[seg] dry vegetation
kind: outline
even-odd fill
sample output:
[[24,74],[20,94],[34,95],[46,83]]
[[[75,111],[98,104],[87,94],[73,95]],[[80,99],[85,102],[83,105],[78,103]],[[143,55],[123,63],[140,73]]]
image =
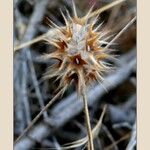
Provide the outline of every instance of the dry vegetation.
[[[76,86],[73,82],[65,91],[64,94],[59,95],[57,90],[61,80],[56,80],[56,78],[47,79],[43,79],[43,76],[50,66],[56,62],[52,59],[46,59],[41,56],[46,53],[50,53],[55,49],[54,45],[48,44],[42,39],[47,37],[50,41],[58,36],[58,31],[54,28],[50,28],[47,22],[47,17],[59,26],[63,28],[65,24],[63,17],[60,12],[60,8],[65,15],[67,8],[73,17],[72,0],[14,0],[14,141],[26,130],[25,134],[18,141],[14,143],[14,150],[46,149],[53,148],[59,150],[64,149],[61,147],[72,146],[76,150],[84,149],[87,143],[87,131],[82,97],[78,96],[76,92]],[[132,150],[136,149],[136,23],[134,22],[115,40],[113,45],[109,45],[111,49],[114,49],[113,54],[117,55],[117,59],[106,60],[117,68],[104,76],[105,81],[103,85],[96,82],[92,83],[92,87],[87,87],[87,96],[89,108],[90,119],[95,150]],[[105,32],[109,31],[107,36],[112,35],[108,40],[109,43],[136,15],[136,0],[127,0],[109,9],[104,11],[99,16],[96,25],[98,25],[103,22],[102,29]],[[93,10],[98,10],[109,4],[112,4],[110,0],[74,0],[78,15],[81,17],[85,16],[93,4],[95,3]],[[44,110],[34,124],[31,124],[33,120],[42,109]],[[52,105],[50,108],[43,109],[50,100]],[[101,46],[104,48],[108,46],[106,42]],[[30,125],[29,132],[25,129]],[[83,86],[81,86],[78,91],[81,92]],[[56,102],[52,103],[56,98],[58,98]],[[63,145],[67,143],[70,143],[69,145]],[[48,74],[52,75],[53,71]]]

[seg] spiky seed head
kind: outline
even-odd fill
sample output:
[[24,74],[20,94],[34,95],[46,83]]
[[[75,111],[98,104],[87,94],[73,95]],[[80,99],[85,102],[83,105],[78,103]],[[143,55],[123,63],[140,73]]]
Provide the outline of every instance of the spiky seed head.
[[110,70],[110,68],[105,61],[107,59],[111,57],[111,55],[108,50],[104,50],[102,46],[103,43],[107,43],[107,42],[101,39],[103,32],[98,30],[100,26],[93,28],[97,21],[97,17],[91,20],[88,19],[88,15],[90,14],[92,9],[81,19],[77,15],[76,9],[74,3],[73,6],[74,16],[71,18],[69,13],[67,11],[67,13],[69,17],[67,17],[61,12],[62,15],[64,19],[66,25],[63,29],[54,24],[51,20],[51,22],[59,31],[59,37],[56,39],[52,40],[48,40],[46,39],[50,44],[56,47],[54,52],[45,55],[46,58],[59,60],[58,61],[58,63],[54,64],[47,73],[46,76],[48,78],[57,77],[57,79],[60,79],[60,83],[59,88],[62,88],[69,85],[73,80],[76,83],[78,91],[79,92],[93,81],[103,81],[103,73]]

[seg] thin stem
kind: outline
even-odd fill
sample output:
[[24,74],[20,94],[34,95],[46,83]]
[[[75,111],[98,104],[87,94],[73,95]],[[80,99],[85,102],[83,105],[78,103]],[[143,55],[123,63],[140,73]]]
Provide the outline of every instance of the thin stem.
[[27,42],[23,43],[20,45],[14,47],[14,51],[16,51],[28,46],[32,45],[33,44],[43,40],[45,38],[49,36],[53,37],[56,33],[57,35],[57,30],[55,29],[51,29],[49,32],[45,33],[42,35],[38,36],[38,37],[31,40]]
[[114,37],[108,44],[104,49],[104,50],[108,49],[110,45],[120,37],[129,27],[133,24],[136,19],[136,15],[131,21],[129,21],[127,25]]
[[94,150],[93,138],[91,126],[90,122],[90,118],[89,114],[88,105],[86,94],[84,90],[82,90],[83,101],[84,105],[85,116],[87,128],[88,136],[88,140],[89,138],[88,143],[88,150]]
[[53,98],[53,99],[48,102],[48,103],[39,113],[32,121],[23,132],[16,140],[14,143],[15,144],[28,132],[37,121],[42,115],[44,111],[45,112],[57,99],[65,90],[65,88],[63,89],[56,94]]
[[117,5],[127,0],[117,0],[113,2],[95,11],[88,16],[88,18],[90,18],[99,14]]

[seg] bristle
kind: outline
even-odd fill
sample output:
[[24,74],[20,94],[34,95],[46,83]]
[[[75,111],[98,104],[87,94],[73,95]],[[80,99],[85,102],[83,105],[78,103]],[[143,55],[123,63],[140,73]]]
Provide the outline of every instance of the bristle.
[[88,12],[83,18],[83,19],[87,20],[93,9],[95,5],[94,3],[91,8],[90,8]]
[[[47,20],[56,28],[60,30],[62,29],[51,20],[47,17]],[[50,23],[49,25],[51,26]]]
[[101,28],[104,22],[100,23],[93,31],[95,32],[99,30],[100,28],[100,26]]
[[61,9],[60,10],[60,11],[62,15],[66,25],[67,27],[69,25],[68,21]]
[[73,11],[75,19],[76,18],[78,18],[76,10],[76,6],[75,5],[74,0],[72,0]]
[[71,19],[69,20],[73,22],[72,18],[67,8],[65,6],[65,8],[67,15],[68,19]]
[[53,41],[45,38],[44,40],[49,43],[49,44],[54,46],[58,48],[60,48],[56,41]]

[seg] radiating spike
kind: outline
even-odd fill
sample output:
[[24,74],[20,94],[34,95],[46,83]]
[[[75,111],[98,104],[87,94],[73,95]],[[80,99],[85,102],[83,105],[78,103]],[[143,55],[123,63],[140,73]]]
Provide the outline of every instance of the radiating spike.
[[94,3],[88,12],[83,18],[87,20],[94,7],[95,5]]
[[101,64],[108,67],[112,67],[112,64],[104,61],[100,61]]
[[[103,40],[99,40],[99,44],[101,45],[102,44],[108,44],[109,42]],[[111,43],[111,45],[117,45],[117,43]]]
[[110,45],[110,44],[117,40],[131,25],[136,21],[136,16],[131,20],[130,20],[122,30],[113,38],[105,48],[106,50]]
[[65,58],[62,63],[59,69],[58,70],[60,71],[66,68],[67,59]]
[[[102,31],[98,33],[100,33],[99,39],[98,37],[98,40],[103,38],[103,40],[106,38],[104,38],[110,31],[105,32],[107,31],[103,32]],[[107,35],[106,39],[108,37]]]
[[[112,70],[113,69],[112,64],[108,63],[107,63],[100,61],[100,63],[104,68],[105,71]],[[110,65],[111,65],[111,66],[110,67]]]
[[108,91],[106,87],[104,86],[106,85],[103,85],[104,80],[105,79],[101,80],[102,77],[99,75],[98,77],[97,75],[97,80],[106,92],[108,93]]
[[104,22],[104,21],[98,25],[93,31],[96,32],[101,26],[102,28],[102,26]]
[[51,28],[52,28],[54,27],[50,24],[48,19],[46,17],[47,21],[46,19],[46,24]]
[[62,29],[52,21],[47,17],[46,17],[49,22],[55,27],[60,30]]
[[57,71],[54,73],[51,72],[50,74],[48,70],[44,75],[43,78],[44,80],[53,78],[54,77],[58,76],[58,71]]
[[99,15],[97,15],[92,22],[92,26],[94,26],[98,20]]
[[73,8],[74,17],[77,17],[78,18],[76,10],[76,6],[75,5],[74,0],[72,0],[72,4]]
[[104,40],[106,41],[107,40],[116,35],[117,34],[112,34],[103,39]]
[[42,60],[46,60],[50,59],[54,57],[54,53],[49,53],[51,54],[42,54],[44,55],[40,57],[39,60],[41,59]]
[[66,25],[68,26],[69,24],[67,19],[61,9],[60,10],[60,11],[62,15]]
[[58,81],[58,80],[63,78],[63,73],[60,73],[59,76],[57,76],[55,80],[54,81],[54,82]]
[[51,44],[56,47],[59,48],[61,48],[59,46],[55,41],[47,39],[43,39],[46,41],[50,44]]
[[95,35],[95,36],[89,39],[88,42],[94,41],[94,40],[98,39],[99,35]]
[[44,78],[52,78],[57,76],[61,76],[62,72],[64,72],[64,70],[66,67],[65,68],[66,59],[64,59],[64,60],[59,69],[57,69],[53,74],[51,71],[52,74],[49,73],[49,71],[45,73]]
[[69,44],[65,41],[67,41],[67,37],[66,36],[63,32],[62,29],[60,33],[59,34],[59,38],[60,36],[59,41],[64,41],[67,45]]
[[67,15],[68,19],[71,19],[69,20],[73,22],[72,18],[67,8],[65,6],[65,8]]

